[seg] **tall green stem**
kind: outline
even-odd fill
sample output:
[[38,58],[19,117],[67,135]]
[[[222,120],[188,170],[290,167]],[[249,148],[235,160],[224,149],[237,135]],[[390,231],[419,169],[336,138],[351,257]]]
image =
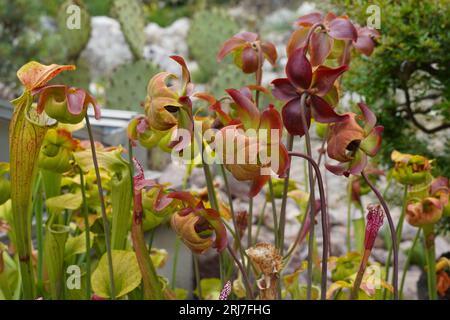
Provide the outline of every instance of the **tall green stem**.
[[351,216],[352,204],[352,200],[351,191],[352,193],[351,186],[351,181],[350,183],[350,187],[348,187],[347,208],[347,218],[346,235],[346,239],[347,251],[350,252],[352,248],[351,245]]
[[[287,195],[289,188],[290,168],[288,168],[286,172],[286,176],[284,181],[282,197],[282,201],[281,205],[279,223],[279,237],[278,235],[279,243],[279,247],[280,255],[283,255],[284,249],[285,226],[286,222],[286,213],[287,199]],[[294,139],[294,136],[288,134],[287,139],[287,145],[286,145],[288,152],[292,151]]]
[[[267,200],[265,200],[263,204],[263,206],[259,215],[255,236],[253,240],[253,245],[257,243],[259,236],[262,224],[264,220],[265,212],[267,205]],[[278,229],[274,229],[274,232],[277,233]]]
[[[320,169],[318,165],[311,156],[302,154],[301,153],[291,152],[290,155],[300,157],[306,159],[311,167],[315,170],[318,183],[320,197],[321,207],[321,216],[323,244],[322,256],[321,289],[321,299],[324,300],[326,299],[327,273],[328,256],[330,243],[329,242],[328,232],[329,232],[327,208],[323,181],[322,177],[320,173]],[[315,193],[310,193],[309,211],[310,217],[310,238],[311,236],[311,225],[314,225],[314,212],[311,216],[311,210],[315,210],[315,202],[315,198],[311,198]],[[314,191],[314,179],[310,173],[312,180],[312,186],[311,191]],[[311,239],[309,243],[311,247]],[[314,248],[314,240],[312,245]],[[312,203],[311,199],[314,200]]]
[[434,237],[435,239],[434,229],[434,225],[427,225],[423,227],[424,235],[425,249],[427,265],[427,269],[428,295],[430,300],[437,300],[437,289],[436,284],[437,280],[436,273],[436,263],[435,244]]
[[[249,199],[248,215],[247,230],[247,245],[249,249],[252,245],[252,234],[253,214],[253,199],[251,196]],[[248,259],[247,268],[247,272],[250,273],[250,262]]]
[[37,179],[33,198],[34,200],[33,204],[34,208],[36,223],[36,232],[38,256],[37,259],[37,293],[41,296],[44,290],[43,285],[43,257],[44,239],[43,216],[43,201],[42,194],[41,175],[39,174]]
[[193,257],[194,265],[195,281],[196,279],[197,295],[199,300],[201,300],[203,299],[203,295],[201,285],[200,273],[199,268],[198,256],[194,254]]
[[230,210],[232,218],[233,226],[235,231],[235,235],[236,235],[234,239],[240,254],[242,262],[244,259],[245,254],[243,249],[241,240],[238,233],[238,227],[236,219],[236,215],[234,210],[233,201],[225,169],[222,163],[220,166],[222,176],[223,176],[225,186],[227,193]]
[[272,179],[270,178],[268,184],[269,182],[269,192],[271,199],[272,213],[275,233],[274,231],[274,242],[276,247],[279,247],[279,236],[277,231],[278,229],[278,225],[276,207],[274,195],[274,191],[273,188]]
[[[397,243],[400,243],[402,234],[403,224],[405,216],[407,202],[408,188],[405,184],[404,188],[404,192],[403,195],[401,213],[396,228],[396,233]],[[392,242],[389,247],[389,250],[385,269],[386,277],[386,281],[389,281],[390,275],[390,268],[393,249],[393,247]],[[387,290],[385,290],[385,298],[387,294]]]
[[[177,236],[176,235],[175,242],[174,257],[172,269],[171,288],[175,290],[176,284],[177,268],[178,264],[178,260],[180,245],[180,238]],[[195,255],[194,257],[194,262],[195,260]]]
[[[307,300],[310,300],[312,295],[312,284],[313,258],[314,236],[315,226],[314,222],[316,209],[315,206],[315,189],[313,171],[313,167],[311,163],[312,162],[308,162],[308,170],[310,193],[309,201],[310,207],[310,227],[309,234],[308,253],[307,282]],[[300,103],[301,113],[300,111],[302,122],[308,158],[312,156],[311,145],[309,133],[309,129],[306,122],[306,104],[305,102],[306,98],[306,94],[303,94]],[[323,265],[327,261],[322,261]]]
[[110,233],[109,222],[106,214],[106,210],[104,197],[101,178],[96,153],[95,143],[88,115],[86,115],[85,119],[91,146],[92,158],[96,176],[96,179],[101,208],[101,212],[104,230],[106,247],[108,262],[108,267],[110,283],[111,293],[111,297],[114,301],[115,297],[115,288],[113,268],[112,255]]
[[246,294],[248,299],[253,300],[254,298],[253,292],[251,288],[251,285],[249,280],[248,275],[245,271],[245,269],[242,264],[237,257],[230,245],[229,243],[227,246],[228,251],[234,260],[242,274],[243,278],[244,285],[246,289]]
[[134,212],[133,216],[132,231],[131,233],[132,237],[133,245],[141,272],[143,280],[144,294],[144,299],[149,300],[162,300],[164,297],[159,279],[155,269],[145,242],[142,222],[143,212],[136,204],[138,200],[142,200],[142,195],[135,195]]
[[89,300],[91,296],[91,255],[90,234],[89,215],[85,188],[84,175],[81,169],[79,170],[80,180],[80,184],[83,203],[82,207],[85,229],[86,254],[86,299]]
[[[209,166],[205,162],[203,156],[203,152],[202,155],[202,164],[205,176],[206,184],[207,186],[208,198],[210,202],[212,209],[217,210],[215,211],[219,212],[219,208],[217,199],[214,187],[212,175]],[[222,284],[223,286],[225,282],[224,275],[224,260],[223,253],[219,253],[219,260],[220,276]],[[202,140],[198,137],[199,143],[202,144]]]
[[399,294],[400,299],[403,299],[403,290],[405,282],[406,276],[414,251],[416,245],[420,236],[421,230],[422,229],[418,228],[412,244],[409,250],[408,254],[407,259],[405,263],[402,276],[400,285]]

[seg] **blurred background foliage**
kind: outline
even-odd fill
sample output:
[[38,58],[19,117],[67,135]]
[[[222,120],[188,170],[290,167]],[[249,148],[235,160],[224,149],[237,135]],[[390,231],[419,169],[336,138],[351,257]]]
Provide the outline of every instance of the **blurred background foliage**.
[[[403,152],[420,154],[436,159],[435,174],[450,176],[450,101],[449,71],[450,65],[450,6],[448,0],[378,0],[369,2],[381,8],[381,38],[375,52],[370,58],[360,55],[351,62],[350,72],[344,79],[345,88],[363,95],[368,103],[375,108],[379,120],[384,127],[383,156],[384,162],[389,164],[391,150],[397,149]],[[331,5],[341,13],[345,13],[363,25],[366,23],[368,2],[360,0],[332,0]]]

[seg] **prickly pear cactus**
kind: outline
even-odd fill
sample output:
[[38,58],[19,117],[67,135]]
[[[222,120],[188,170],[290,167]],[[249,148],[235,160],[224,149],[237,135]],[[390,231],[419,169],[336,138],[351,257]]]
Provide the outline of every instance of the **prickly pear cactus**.
[[[217,62],[216,58],[217,52],[223,42],[238,32],[239,28],[238,24],[224,11],[217,9],[206,11],[200,11],[193,16],[187,39],[190,53],[199,65],[200,70],[204,75],[202,78],[206,81],[212,78],[217,71]],[[222,63],[226,63],[224,60]]]
[[[86,46],[89,40],[91,31],[91,18],[82,0],[68,0],[61,5],[57,17],[58,30],[63,39],[63,43],[67,48],[67,56],[68,60],[75,60]],[[79,21],[77,18],[77,10],[79,10],[80,15]]]
[[111,9],[111,15],[117,19],[120,23],[122,31],[133,55],[136,60],[142,58],[145,41],[145,33],[144,35],[145,22],[143,14],[141,1],[137,0],[114,0]]
[[105,88],[106,107],[108,108],[125,110],[142,111],[141,105],[145,101],[147,84],[151,77],[157,73],[158,69],[151,62],[144,60],[138,60],[138,61],[122,65],[116,68],[109,78]]
[[217,99],[225,95],[226,95],[225,89],[234,88],[238,89],[243,87],[247,85],[254,84],[255,80],[254,75],[244,74],[241,70],[237,68],[232,64],[225,64],[219,68],[217,73],[210,83],[209,90]]

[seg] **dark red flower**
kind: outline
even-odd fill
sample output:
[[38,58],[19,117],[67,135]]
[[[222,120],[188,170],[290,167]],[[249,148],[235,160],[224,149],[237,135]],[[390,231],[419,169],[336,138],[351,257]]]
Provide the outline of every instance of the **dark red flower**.
[[346,119],[347,115],[339,115],[333,110],[332,106],[336,104],[337,90],[335,86],[335,82],[341,74],[348,69],[346,65],[335,68],[331,68],[326,66],[320,66],[313,71],[311,63],[308,60],[305,53],[305,48],[297,48],[289,58],[286,67],[286,72],[287,78],[275,79],[272,83],[274,86],[272,93],[278,100],[287,101],[282,110],[282,115],[284,124],[289,133],[293,135],[304,135],[301,112],[303,112],[300,101],[303,94],[307,94],[306,105],[306,119],[308,128],[309,128],[312,115],[317,122],[326,123],[339,122]]
[[382,138],[383,126],[376,126],[376,115],[363,103],[359,103],[358,105],[362,113],[361,117],[354,113],[348,113],[347,117],[344,121],[330,125],[327,146],[327,152],[329,157],[340,162],[336,165],[325,163],[327,169],[337,175],[345,175],[347,178],[350,174],[359,175],[365,169],[368,163],[367,157],[374,157],[378,152],[381,146]]
[[347,16],[337,16],[333,13],[329,13],[325,16],[317,12],[300,17],[296,23],[300,28],[292,34],[287,47],[288,56],[292,55],[297,48],[306,47],[307,45],[311,58],[311,62],[313,66],[321,65],[331,53],[333,46],[335,40],[348,40],[357,41],[357,31],[353,24],[350,21]]
[[[171,220],[171,225],[174,230],[180,237],[185,244],[195,253],[200,254],[205,252],[212,246],[219,252],[223,251],[226,247],[228,243],[227,235],[225,226],[222,222],[220,214],[215,210],[206,207],[203,201],[188,192],[181,191],[177,192],[173,192],[167,195],[168,198],[177,199],[181,201],[186,207],[172,215]],[[215,233],[215,239],[212,237]]]
[[353,40],[353,45],[358,51],[367,56],[371,55],[374,49],[375,45],[375,39],[379,38],[380,37],[380,33],[375,29],[367,27],[361,27],[357,26],[357,32],[358,36],[356,41]]
[[367,223],[366,227],[364,244],[366,250],[372,250],[373,246],[379,230],[383,224],[384,214],[383,210],[379,204],[373,204],[368,206],[369,213],[367,215]]
[[372,54],[376,44],[375,39],[380,38],[380,33],[375,29],[367,27],[361,27],[357,25],[356,27],[358,36],[356,40],[346,40],[343,46],[342,56],[338,59],[341,64],[349,64],[351,56],[351,52],[353,47],[359,52],[369,57]]
[[260,40],[258,34],[250,32],[241,32],[224,42],[217,56],[217,60],[220,62],[224,57],[230,53],[234,53],[234,63],[245,73],[253,73],[257,71],[259,64],[263,62],[259,60],[259,48],[262,50],[262,59],[267,59],[272,65],[276,65],[277,56],[277,52],[275,47],[272,43]]

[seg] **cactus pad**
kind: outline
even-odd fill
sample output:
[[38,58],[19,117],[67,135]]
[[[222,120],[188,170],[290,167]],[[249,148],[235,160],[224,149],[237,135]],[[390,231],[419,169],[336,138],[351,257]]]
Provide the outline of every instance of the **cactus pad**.
[[[85,6],[81,0],[68,0],[61,5],[57,17],[57,21],[59,32],[63,40],[63,43],[66,47],[68,60],[76,60],[89,41],[91,30],[91,18]],[[77,21],[75,16],[75,12],[72,12],[70,6],[77,6],[80,11],[79,28],[77,28],[76,23]]]
[[239,28],[238,24],[225,12],[218,9],[215,9],[210,11],[200,11],[194,15],[189,31],[187,40],[191,56],[196,60],[199,65],[200,70],[204,75],[203,79],[207,81],[213,77],[217,71],[217,64],[216,56],[219,49],[223,42],[238,32]]
[[146,88],[150,78],[158,72],[158,70],[151,62],[144,60],[139,60],[132,63],[122,65],[116,68],[107,82],[105,90],[106,106],[108,108],[125,110],[142,111],[141,105],[144,103],[146,96]]
[[136,60],[141,59],[143,54],[143,49],[145,42],[145,33],[144,35],[145,22],[140,0],[114,0],[111,9],[111,15],[116,18],[120,23],[122,31],[126,40],[135,59]]

